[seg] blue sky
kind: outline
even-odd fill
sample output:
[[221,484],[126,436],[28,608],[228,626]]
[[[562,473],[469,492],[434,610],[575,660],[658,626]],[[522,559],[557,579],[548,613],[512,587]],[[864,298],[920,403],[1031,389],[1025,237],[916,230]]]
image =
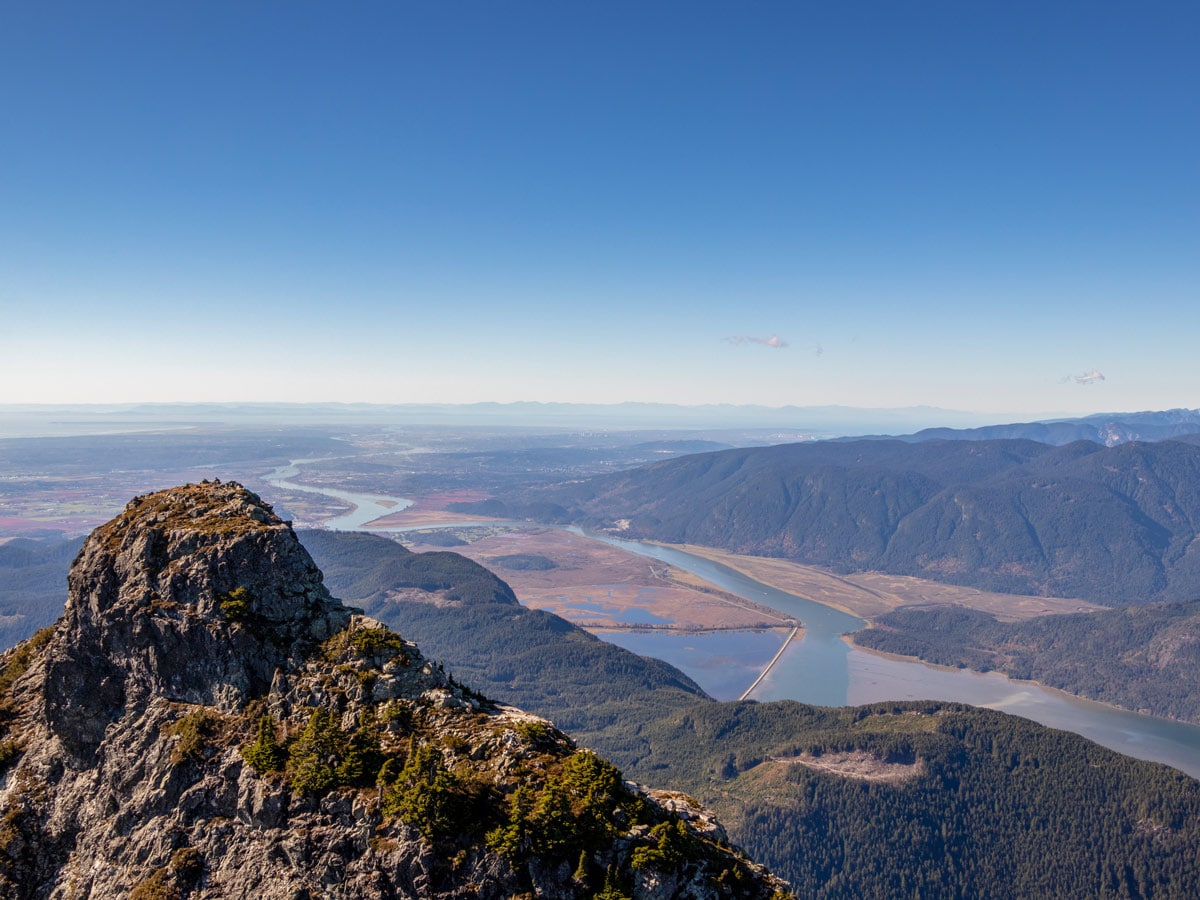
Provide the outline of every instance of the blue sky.
[[449,402],[533,400],[942,407],[1003,413],[1088,412],[1200,405],[1200,53],[1200,6],[1193,3],[877,2],[622,3],[6,3],[0,36],[0,403],[231,400]]

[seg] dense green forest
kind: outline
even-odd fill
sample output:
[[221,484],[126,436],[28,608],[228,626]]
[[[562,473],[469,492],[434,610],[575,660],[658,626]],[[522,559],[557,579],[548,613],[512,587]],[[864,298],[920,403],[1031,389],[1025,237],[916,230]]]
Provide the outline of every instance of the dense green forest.
[[[1200,782],[1165,767],[1131,760],[1077,737],[996,712],[949,704],[901,703],[835,710],[783,703],[704,703],[641,727],[639,735],[652,749],[626,770],[635,777],[660,783],[666,778],[714,807],[739,843],[791,881],[798,895],[826,898],[895,897],[1078,897],[1190,897],[1200,892]],[[906,781],[873,781],[834,774],[794,762],[804,752],[814,763],[849,750],[912,767]]]
[[863,647],[920,658],[929,662],[983,671],[996,670],[1015,678],[1033,680],[1090,698],[1154,714],[1200,723],[1200,600],[1172,603],[1160,603],[1103,612],[1048,616],[1012,623],[1000,622],[985,613],[958,608],[900,609],[876,619],[872,628],[853,634],[853,642]]
[[[896,703],[853,709],[821,709],[797,703],[717,703],[671,667],[599,642],[558,617],[514,605],[505,590],[449,554],[431,554],[470,576],[473,591],[444,590],[421,601],[402,576],[412,554],[382,537],[305,531],[301,535],[336,594],[371,611],[443,661],[454,676],[484,693],[553,719],[643,783],[687,791],[718,811],[735,841],[795,885],[799,897],[1189,897],[1200,895],[1200,782],[1164,766],[1129,759],[1069,733],[1050,730],[1023,719],[954,704]],[[795,761],[802,754],[817,767],[848,752],[902,774],[897,781],[871,781],[810,767]]]
[[1083,440],[1058,447],[1027,440],[929,441],[868,440],[795,444],[698,454],[612,474],[455,507],[604,528],[626,519],[625,536],[707,545],[750,554],[781,557],[844,571],[879,570],[1013,593],[1076,597],[1115,605],[1200,597],[1200,446],[1185,441],[1135,442],[1109,447]]

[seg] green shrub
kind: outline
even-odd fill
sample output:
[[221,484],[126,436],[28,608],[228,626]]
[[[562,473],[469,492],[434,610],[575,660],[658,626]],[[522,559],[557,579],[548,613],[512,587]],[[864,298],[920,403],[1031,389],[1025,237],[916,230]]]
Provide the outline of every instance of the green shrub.
[[394,784],[398,779],[403,768],[403,760],[393,757],[388,757],[384,761],[377,774],[376,779],[376,786],[385,787]]
[[366,787],[374,784],[384,763],[379,738],[373,721],[368,721],[359,726],[350,737],[346,745],[344,753],[337,767],[335,775],[338,785]]
[[610,867],[607,871],[604,884],[601,891],[595,895],[594,900],[632,900],[631,894],[621,887],[621,878],[614,868]]
[[220,733],[223,721],[219,713],[209,707],[198,707],[189,712],[165,728],[168,734],[178,739],[172,751],[171,761],[175,766],[188,761],[199,762],[204,760],[204,750],[213,743]]
[[256,772],[263,773],[280,771],[284,768],[287,758],[287,754],[284,748],[276,739],[274,722],[269,714],[263,714],[259,719],[257,736],[253,743],[243,746],[240,751],[243,758]]
[[179,890],[171,881],[170,874],[166,868],[155,870],[152,875],[135,885],[129,894],[129,900],[179,900],[181,894]]
[[674,869],[689,861],[695,860],[699,855],[699,848],[697,840],[680,819],[676,819],[658,824],[651,829],[649,836],[654,842],[654,846],[644,846],[635,848],[631,858],[632,867],[636,869],[654,868],[663,869]]
[[582,852],[593,852],[607,845],[618,832],[618,809],[627,824],[637,822],[645,810],[626,789],[619,770],[592,752],[583,750],[567,758],[560,773],[549,778],[536,794],[526,787],[519,788],[509,797],[509,821],[487,833],[486,842],[490,848],[511,860],[527,854],[562,860],[577,858]]
[[248,615],[253,598],[251,594],[247,588],[240,586],[227,594],[219,597],[218,604],[223,616],[228,620],[234,622],[242,620]]
[[371,656],[384,651],[394,651],[398,653],[403,653],[405,644],[401,636],[387,628],[378,627],[360,629],[353,632],[349,640],[350,644],[360,656]]
[[534,791],[525,785],[520,785],[509,798],[509,822],[490,831],[485,835],[485,842],[489,849],[505,857],[511,861],[529,852],[532,846],[531,820],[535,797]]
[[515,724],[514,730],[524,741],[532,746],[551,744],[556,742],[553,729],[546,721],[520,721]]
[[173,853],[169,863],[169,869],[187,881],[196,881],[203,868],[203,858],[199,851],[192,847],[183,847]]

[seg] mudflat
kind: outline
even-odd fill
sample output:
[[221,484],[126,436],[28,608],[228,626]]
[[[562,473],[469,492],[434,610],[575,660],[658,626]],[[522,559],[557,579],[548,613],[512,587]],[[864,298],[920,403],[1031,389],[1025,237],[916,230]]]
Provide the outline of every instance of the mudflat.
[[[595,539],[557,529],[518,528],[452,548],[493,571],[510,584],[523,604],[555,613],[580,626],[593,629],[632,628],[659,628],[684,631],[773,628],[791,628],[797,623],[781,612],[721,590],[696,576],[667,564],[625,551]],[[413,550],[442,549],[414,543]]]
[[779,559],[740,555],[699,545],[668,545],[719,563],[775,588],[869,619],[902,606],[956,605],[986,612],[1002,620],[1012,621],[1050,614],[1101,610],[1106,608],[1080,599],[1005,594],[931,581],[914,577],[871,572],[842,575],[827,569]]

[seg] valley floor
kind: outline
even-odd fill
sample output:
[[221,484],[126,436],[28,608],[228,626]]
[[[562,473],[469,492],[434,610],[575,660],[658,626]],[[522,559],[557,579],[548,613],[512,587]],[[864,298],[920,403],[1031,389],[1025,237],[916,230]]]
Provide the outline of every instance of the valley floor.
[[1052,614],[1103,610],[1107,607],[1077,599],[1018,595],[988,592],[969,587],[945,584],[918,578],[874,572],[840,575],[828,569],[774,558],[741,555],[704,546],[685,544],[670,546],[724,565],[765,584],[863,618],[869,619],[902,606],[954,605],[982,611],[1004,620],[1012,621]]

